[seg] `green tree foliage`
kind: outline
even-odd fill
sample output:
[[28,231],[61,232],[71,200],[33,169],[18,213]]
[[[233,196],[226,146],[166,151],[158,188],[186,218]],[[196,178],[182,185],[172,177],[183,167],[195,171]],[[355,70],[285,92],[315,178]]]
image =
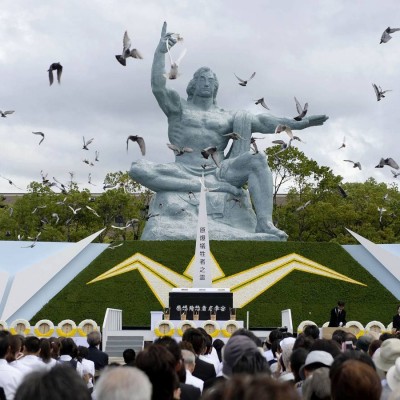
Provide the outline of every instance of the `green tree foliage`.
[[5,198],[0,203],[0,240],[33,240],[40,234],[40,241],[69,241],[76,242],[101,229],[105,228],[98,240],[102,242],[110,242],[116,240],[137,240],[144,226],[144,216],[147,212],[146,207],[151,193],[147,192],[138,184],[129,178],[127,173],[117,172],[106,174],[105,183],[112,187],[106,189],[103,193],[94,195],[87,189],[79,190],[77,183],[72,181],[64,187],[61,193],[53,191],[53,187],[45,183],[33,182],[28,186],[28,193],[18,198],[14,204],[10,205],[5,204]]
[[[266,149],[270,167],[274,177],[274,222],[289,235],[289,240],[298,241],[336,242],[341,244],[356,243],[355,239],[347,232],[346,228],[352,230],[376,243],[395,243],[400,241],[400,196],[397,184],[379,183],[371,177],[363,183],[342,183],[342,177],[334,175],[331,169],[325,166],[320,166],[313,160],[306,157],[304,153],[293,147],[279,154],[278,158],[274,155],[280,149],[276,146]],[[283,185],[289,188],[285,203],[279,207],[276,203],[276,195]],[[345,198],[338,187],[343,189],[347,195]]]

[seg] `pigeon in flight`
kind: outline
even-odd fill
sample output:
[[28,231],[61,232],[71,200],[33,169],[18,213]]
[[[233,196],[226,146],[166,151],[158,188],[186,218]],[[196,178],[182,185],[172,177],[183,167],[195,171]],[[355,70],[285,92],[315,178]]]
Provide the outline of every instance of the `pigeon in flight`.
[[306,203],[300,206],[296,209],[296,213],[297,212],[304,210],[311,202],[311,200],[308,200]]
[[379,212],[379,222],[381,223],[382,221],[383,213],[387,211],[386,209],[382,207],[379,207],[377,208]]
[[143,59],[143,58],[139,51],[135,48],[131,50],[131,41],[128,35],[128,31],[125,31],[123,39],[123,50],[121,55],[117,55],[115,56],[118,61],[121,65],[126,66],[126,60],[129,56],[130,57],[137,59]]
[[100,216],[94,209],[87,205],[86,204],[86,208],[94,214],[95,216],[100,217]]
[[382,97],[383,98],[385,97],[385,93],[393,90],[382,90],[381,87],[376,85],[377,84],[372,83],[372,85],[374,89],[377,99],[377,101],[380,101]]
[[216,167],[220,167],[220,163],[218,157],[217,148],[212,146],[211,146],[202,150],[201,153],[204,158],[208,159],[208,158],[210,155],[216,165],[218,166]]
[[88,175],[88,184],[90,184],[96,186],[96,184],[92,183],[92,177],[90,172]]
[[0,176],[0,177],[8,181],[9,184],[16,187],[17,189],[22,190],[24,190],[13,183],[15,182],[12,181],[12,180],[1,175]]
[[346,147],[345,140],[345,136],[343,139],[342,145],[337,149],[341,149]]
[[278,134],[282,132],[286,132],[290,138],[291,139],[293,140],[294,138],[291,128],[288,126],[279,124],[276,128],[275,130],[275,134]]
[[126,141],[127,150],[128,152],[128,146],[129,140],[134,141],[132,142],[137,142],[141,151],[142,155],[144,156],[146,152],[145,142],[143,138],[137,135],[129,135]]
[[222,136],[226,136],[233,140],[245,140],[237,133],[234,132],[230,133],[222,135]]
[[45,137],[45,134],[42,132],[31,132],[36,135],[39,135],[43,138],[39,141],[39,145],[42,143]]
[[78,212],[79,210],[80,212],[81,208],[78,208],[74,209],[73,207],[69,206],[68,207],[70,208],[74,215],[76,215]]
[[284,140],[275,140],[271,142],[278,145],[280,145],[280,150],[276,153],[274,154],[276,155],[286,150],[291,146],[291,140],[292,142],[291,138],[287,144]]
[[86,150],[90,150],[89,149],[87,146],[93,142],[94,138],[92,138],[87,141],[85,141],[85,137],[83,135],[83,145],[82,149]]
[[99,151],[96,150],[95,153],[95,161],[98,162],[99,162]]
[[400,30],[400,28],[393,28],[387,27],[382,34],[380,42],[380,44],[385,43],[387,43],[392,37],[390,34]]
[[399,165],[392,159],[394,158],[385,158],[387,159],[381,158],[378,164],[378,165],[375,166],[375,168],[382,168],[386,165],[387,165],[397,170],[399,169]]
[[0,113],[1,117],[6,118],[6,116],[14,113],[16,111],[12,110],[2,111],[0,109]]
[[56,224],[58,224],[60,218],[58,214],[56,213],[52,213],[52,217],[56,219],[55,225]]
[[175,156],[180,156],[184,154],[185,153],[189,153],[193,152],[193,150],[192,148],[186,147],[181,148],[175,145],[168,143],[167,142],[167,147],[172,150],[175,154]]
[[303,108],[295,96],[294,99],[296,104],[296,108],[299,115],[293,118],[295,119],[293,120],[300,121],[304,118],[307,113],[308,109],[308,103],[305,103],[304,107]]
[[239,83],[238,84],[242,86],[247,86],[247,83],[255,76],[256,72],[252,72],[254,73],[246,80],[244,80],[239,77],[235,74],[234,74],[239,81]]
[[397,172],[393,170],[391,170],[392,173],[395,179],[396,178],[400,175],[400,172]]
[[269,110],[269,109],[266,103],[265,102],[264,97],[261,98],[256,100],[254,100],[256,105],[260,104],[263,107],[268,110]]
[[355,162],[351,160],[345,160],[343,161],[353,163],[353,168],[359,168],[360,170],[362,169],[361,166],[360,162]]
[[180,75],[178,72],[178,70],[180,63],[185,55],[187,50],[185,48],[182,52],[176,61],[174,62],[171,55],[169,48],[168,42],[166,42],[168,53],[170,60],[171,69],[168,73],[164,74],[165,77],[171,80],[178,79],[176,78]]
[[62,82],[60,82],[63,69],[63,67],[59,62],[57,63],[52,63],[48,69],[50,86],[53,84],[54,80],[53,71],[56,71],[57,73],[57,80],[59,84]]
[[258,154],[259,151],[256,143],[256,140],[260,140],[265,138],[259,138],[251,137],[250,144],[251,149],[254,151],[254,154]]
[[81,161],[85,162],[83,163],[90,165],[90,166],[94,166],[94,163],[88,160],[89,159],[85,159]]

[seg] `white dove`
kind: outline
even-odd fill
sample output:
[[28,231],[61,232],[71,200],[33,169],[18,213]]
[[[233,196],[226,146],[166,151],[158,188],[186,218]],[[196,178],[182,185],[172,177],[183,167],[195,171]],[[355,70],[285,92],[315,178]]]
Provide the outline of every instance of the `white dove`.
[[187,49],[184,49],[176,61],[174,62],[171,55],[169,47],[168,42],[166,42],[168,53],[170,60],[171,68],[169,72],[169,73],[164,74],[165,77],[171,80],[173,80],[177,78],[180,74],[178,72],[178,68],[182,60],[186,53]]

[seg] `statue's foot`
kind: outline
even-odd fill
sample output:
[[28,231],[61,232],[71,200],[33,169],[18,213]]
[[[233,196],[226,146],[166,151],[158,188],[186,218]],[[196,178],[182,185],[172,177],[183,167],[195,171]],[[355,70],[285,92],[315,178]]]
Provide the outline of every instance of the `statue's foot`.
[[257,220],[256,231],[258,233],[265,233],[272,234],[276,236],[281,240],[285,240],[289,237],[288,236],[285,232],[275,227],[272,222],[264,218],[261,218]]

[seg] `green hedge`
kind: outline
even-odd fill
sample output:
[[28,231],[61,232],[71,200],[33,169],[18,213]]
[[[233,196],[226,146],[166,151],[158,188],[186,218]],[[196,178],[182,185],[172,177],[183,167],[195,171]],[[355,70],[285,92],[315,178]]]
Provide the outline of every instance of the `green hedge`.
[[[245,241],[229,242],[211,241],[210,246],[212,252],[223,271],[227,276],[292,253],[296,253],[301,255],[367,285],[365,287],[298,271],[294,271],[255,299],[244,308],[238,311],[238,319],[246,319],[246,311],[250,313],[250,327],[281,326],[281,310],[291,308],[294,328],[303,320],[311,320],[321,325],[329,319],[330,309],[341,299],[345,300],[348,319],[360,321],[364,325],[374,319],[388,325],[396,311],[398,300],[387,290],[339,245],[333,243],[269,242],[249,242]],[[87,283],[137,252],[141,253],[179,273],[183,273],[194,254],[195,246],[194,241],[179,241],[151,242],[131,241],[113,250],[106,250],[62,290],[31,319],[32,324],[43,318],[50,319],[55,323],[68,318],[78,323],[84,319],[91,318],[101,324],[107,307],[123,309],[123,326],[150,326],[150,311],[161,310],[161,306],[137,270],[88,285]]]

